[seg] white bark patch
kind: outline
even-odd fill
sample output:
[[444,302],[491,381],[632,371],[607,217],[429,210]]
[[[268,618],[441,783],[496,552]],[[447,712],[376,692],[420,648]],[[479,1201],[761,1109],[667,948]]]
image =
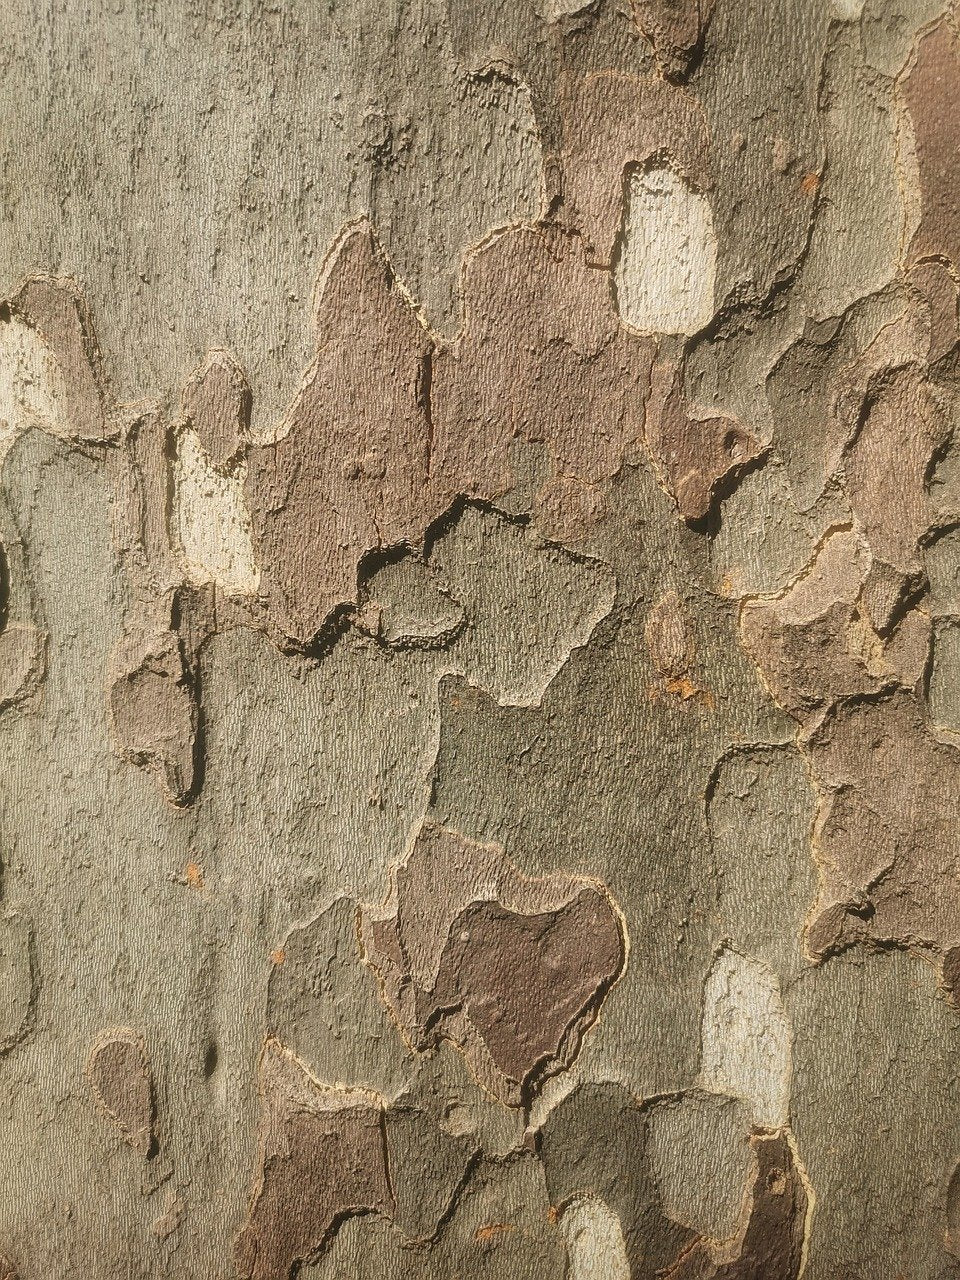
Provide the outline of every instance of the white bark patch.
[[56,434],[65,434],[66,413],[64,407],[66,391],[61,370],[55,357],[34,328],[13,316],[0,326],[0,464],[21,432],[31,426],[41,426]]
[[703,1089],[744,1099],[751,1105],[756,1125],[772,1129],[787,1124],[792,1070],[791,1031],[775,974],[766,964],[727,948],[719,954],[707,978],[702,1029],[702,1057],[699,1084]]
[[558,22],[562,17],[576,15],[589,7],[590,0],[544,0],[542,7],[542,15],[547,22]]
[[559,1224],[565,1240],[569,1264],[568,1280],[630,1280],[630,1268],[619,1218],[603,1201],[595,1197],[582,1197],[572,1201],[563,1212]]
[[260,576],[255,562],[251,520],[244,497],[245,468],[242,463],[234,474],[224,475],[214,469],[195,432],[188,428],[180,432],[174,472],[175,488],[173,514],[173,526],[188,577],[197,584],[215,582],[229,595],[253,595],[258,589]]
[[844,21],[854,22],[859,20],[862,14],[865,0],[832,0],[830,10],[832,15]]
[[713,318],[717,246],[709,200],[666,165],[633,172],[629,180],[619,258],[613,274],[620,317],[627,326],[644,333],[694,334]]

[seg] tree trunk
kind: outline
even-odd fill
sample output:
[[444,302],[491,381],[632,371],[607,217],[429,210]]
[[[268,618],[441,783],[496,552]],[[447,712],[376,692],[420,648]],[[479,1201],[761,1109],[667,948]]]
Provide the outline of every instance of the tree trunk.
[[941,0],[91,0],[8,0],[4,7],[0,352],[0,1275],[10,1280],[837,1280],[946,1280],[960,1272],[960,461],[957,299],[960,267],[960,51],[956,11]]

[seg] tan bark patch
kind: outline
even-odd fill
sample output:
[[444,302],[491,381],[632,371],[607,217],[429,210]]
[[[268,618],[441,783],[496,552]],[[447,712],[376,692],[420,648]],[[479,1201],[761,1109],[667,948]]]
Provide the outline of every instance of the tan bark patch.
[[118,1128],[123,1138],[145,1159],[152,1154],[154,1146],[154,1124],[155,1110],[152,1073],[144,1042],[136,1032],[127,1029],[104,1033],[92,1049],[87,1064],[87,1074],[99,1102]]

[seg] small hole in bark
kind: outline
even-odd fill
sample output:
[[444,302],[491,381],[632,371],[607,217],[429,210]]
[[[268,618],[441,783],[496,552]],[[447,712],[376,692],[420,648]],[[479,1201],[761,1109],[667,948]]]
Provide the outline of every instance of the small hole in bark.
[[218,1063],[218,1050],[215,1042],[210,1042],[207,1047],[204,1058],[203,1069],[203,1074],[206,1079],[210,1079],[216,1071]]
[[723,447],[727,455],[733,462],[737,462],[741,460],[742,454],[741,443],[738,434],[732,430],[728,430],[724,436]]

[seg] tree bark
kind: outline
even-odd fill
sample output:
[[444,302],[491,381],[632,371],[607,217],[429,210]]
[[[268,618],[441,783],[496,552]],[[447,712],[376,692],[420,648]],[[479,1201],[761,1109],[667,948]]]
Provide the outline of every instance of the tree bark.
[[940,0],[276,0],[8,0],[1,18],[0,371],[0,1276],[12,1280],[655,1280],[945,1280],[960,1275],[960,346],[960,39],[956,6]]

